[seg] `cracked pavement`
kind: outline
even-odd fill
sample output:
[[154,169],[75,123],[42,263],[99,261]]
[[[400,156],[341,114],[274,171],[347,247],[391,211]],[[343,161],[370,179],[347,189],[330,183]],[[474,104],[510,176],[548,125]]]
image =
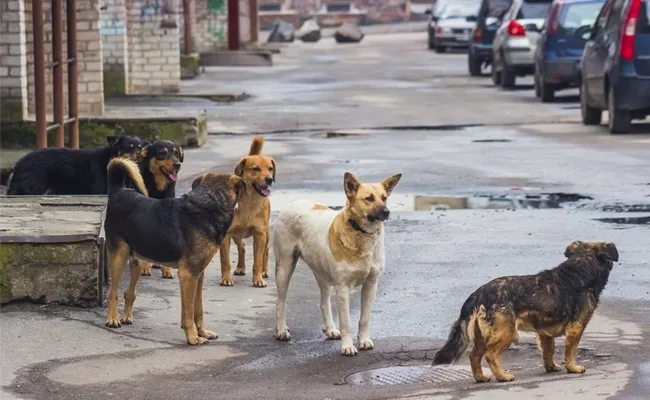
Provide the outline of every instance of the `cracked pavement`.
[[[219,287],[218,256],[207,269],[204,294],[206,326],[219,334],[219,339],[197,348],[186,347],[181,326],[178,281],[161,279],[159,269],[140,280],[134,325],[115,329],[105,328],[105,307],[87,310],[24,304],[4,306],[0,318],[2,399],[177,399],[185,396],[200,399],[451,399],[526,398],[640,400],[650,398],[650,316],[650,252],[648,224],[602,223],[599,218],[650,216],[650,137],[648,124],[640,124],[635,134],[610,137],[603,127],[582,127],[574,92],[566,91],[569,98],[553,104],[536,103],[531,89],[532,80],[521,79],[527,90],[503,91],[491,88],[489,78],[467,78],[464,54],[436,55],[426,50],[426,34],[368,35],[359,46],[337,46],[325,40],[313,45],[298,43],[282,50],[273,68],[226,68],[209,70],[198,80],[185,83],[187,91],[203,86],[243,89],[255,96],[246,102],[222,105],[194,101],[185,106],[206,108],[213,134],[205,148],[188,150],[180,173],[179,192],[186,192],[195,176],[207,170],[229,171],[248,149],[252,132],[268,132],[264,152],[277,158],[278,177],[271,200],[274,220],[293,198],[306,197],[337,207],[343,205],[342,176],[348,169],[364,181],[376,181],[397,171],[405,174],[389,202],[393,214],[386,225],[386,272],[381,279],[370,326],[376,348],[349,359],[338,354],[339,341],[328,341],[322,336],[317,286],[308,268],[300,262],[289,289],[288,321],[293,341],[283,344],[273,339],[276,300],[272,260],[267,289],[251,286],[252,251],[247,252],[248,275],[235,277],[235,287]],[[525,334],[504,356],[504,366],[516,375],[514,383],[477,385],[470,379],[396,385],[354,385],[348,375],[375,368],[405,366],[427,368],[435,351],[441,346],[466,297],[480,285],[497,276],[532,273],[557,265],[567,244],[575,239],[615,241],[620,253],[599,307],[581,342],[578,360],[588,368],[584,375],[545,374],[533,336]],[[576,193],[593,197],[555,209],[472,209],[415,211],[415,196],[523,195],[541,193]],[[634,204],[646,212],[603,211],[609,206]],[[354,325],[359,318],[359,292],[350,301]],[[556,360],[562,361],[563,339],[558,338]],[[462,358],[459,371],[467,370],[467,358]]]

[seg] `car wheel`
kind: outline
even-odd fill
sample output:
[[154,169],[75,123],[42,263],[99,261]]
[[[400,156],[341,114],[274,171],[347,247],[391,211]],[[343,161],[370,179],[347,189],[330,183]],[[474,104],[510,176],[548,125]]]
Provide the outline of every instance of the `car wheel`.
[[435,46],[435,52],[438,53],[445,53],[447,49],[445,46]]
[[628,133],[631,127],[631,123],[632,117],[631,112],[618,109],[617,106],[614,91],[611,87],[608,94],[608,111],[609,115],[608,122],[608,126],[609,132],[613,134],[624,133]]
[[584,82],[580,85],[580,94],[581,116],[582,121],[584,125],[597,125],[601,124],[602,118],[602,110],[589,106],[588,101],[588,96]]
[[515,86],[515,81],[516,77],[513,69],[509,67],[504,63],[501,70],[501,84],[502,88],[507,89],[514,88]]
[[472,54],[470,51],[468,54],[468,68],[470,76],[480,76],[481,74],[481,65],[482,63],[480,59],[476,59]]
[[545,82],[544,81],[542,77],[540,77],[539,80],[539,84],[540,96],[543,103],[549,103],[554,101],[555,97],[555,89],[552,85]]

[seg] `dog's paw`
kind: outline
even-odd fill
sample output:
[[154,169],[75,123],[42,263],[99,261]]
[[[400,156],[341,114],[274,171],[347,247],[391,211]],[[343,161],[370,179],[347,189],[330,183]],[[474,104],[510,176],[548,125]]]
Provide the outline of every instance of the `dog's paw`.
[[241,268],[237,268],[233,273],[238,276],[245,276],[246,274],[246,273],[245,269]]
[[227,278],[222,278],[220,281],[220,285],[223,286],[233,286],[234,284],[234,283],[231,277],[225,277]]
[[145,265],[147,266],[141,266],[141,276],[150,276],[152,275],[151,266],[149,265]]
[[561,366],[557,364],[553,364],[552,366],[545,366],[545,370],[550,373],[552,372],[556,372],[561,371],[562,367]]
[[210,340],[219,338],[218,337],[218,335],[214,332],[210,330],[206,329],[199,329],[198,331],[198,335],[201,337]]
[[372,340],[368,338],[368,339],[359,340],[359,350],[370,350],[374,348],[374,344]]
[[482,375],[475,377],[476,384],[477,383],[485,383],[490,381],[491,379],[491,378],[484,375]]
[[133,324],[133,316],[131,315],[129,316],[125,315],[120,318],[120,323],[125,325],[129,325]]
[[107,320],[107,323],[106,321],[105,326],[112,328],[120,328],[121,326],[120,320],[117,318],[113,317],[109,317]]
[[205,344],[209,343],[208,339],[198,336],[193,336],[191,337],[187,337],[187,344],[193,346],[198,345]]
[[268,272],[266,272],[266,271],[262,273],[262,278],[267,278],[269,277]]
[[585,367],[581,365],[573,364],[575,365],[567,365],[567,372],[570,373],[582,374],[583,373],[586,371]]
[[172,268],[165,267],[161,267],[161,278],[166,279],[173,279],[174,277],[174,275],[171,269]]
[[262,288],[267,287],[267,284],[265,280],[261,278],[258,279],[253,279],[253,286],[255,287]]
[[276,330],[276,334],[275,336],[276,340],[281,341],[289,341],[291,337],[289,328],[279,328]]
[[322,329],[327,338],[331,340],[340,340],[341,338],[340,331],[334,328],[329,329],[326,327],[322,327]]
[[343,346],[341,349],[340,353],[341,355],[350,356],[354,356],[358,354],[358,351],[354,345],[351,345],[347,346]]
[[510,382],[515,380],[515,378],[513,375],[504,373],[496,377],[497,381],[500,382]]

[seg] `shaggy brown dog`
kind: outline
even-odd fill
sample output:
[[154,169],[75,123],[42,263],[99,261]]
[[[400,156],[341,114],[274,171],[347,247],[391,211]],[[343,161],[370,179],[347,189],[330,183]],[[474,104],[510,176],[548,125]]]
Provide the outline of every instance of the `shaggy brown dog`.
[[613,243],[575,241],[567,247],[564,254],[568,259],[555,268],[543,271],[535,275],[509,276],[495,279],[479,288],[469,296],[462,307],[459,319],[454,323],[446,343],[434,356],[433,365],[454,363],[461,357],[469,346],[473,347],[469,357],[474,378],[478,383],[491,380],[482,373],[481,361],[484,354],[496,380],[501,382],[514,380],[514,376],[504,372],[500,362],[501,354],[509,348],[510,344],[518,339],[517,331],[534,332],[538,335],[538,344],[542,352],[543,363],[547,372],[561,371],[561,367],[554,361],[555,337],[565,336],[565,356],[566,368],[569,373],[583,373],[586,368],[576,363],[575,354],[584,331],[598,305],[600,295],[606,285],[614,262],[619,260],[618,250]]

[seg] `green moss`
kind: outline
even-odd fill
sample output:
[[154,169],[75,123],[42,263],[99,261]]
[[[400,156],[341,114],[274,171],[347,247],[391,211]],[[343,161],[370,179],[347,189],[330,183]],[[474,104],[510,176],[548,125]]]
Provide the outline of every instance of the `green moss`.
[[6,264],[8,260],[12,257],[13,251],[10,245],[4,244],[0,244],[0,300],[5,301],[12,298],[12,284],[11,275],[9,270]]
[[103,75],[103,81],[104,95],[108,97],[114,95],[124,95],[126,92],[126,84],[124,71],[104,70]]
[[[195,146],[202,146],[207,136],[207,120],[204,115],[197,118],[169,119],[111,119],[105,118],[80,120],[80,148],[89,148],[103,146],[106,142],[106,136],[118,134],[122,132],[136,135],[148,141],[163,140],[170,140],[182,145]],[[8,122],[1,121],[0,126],[2,133],[0,137],[0,146],[4,149],[30,149],[35,147],[35,125],[34,121]],[[52,143],[54,139],[54,130],[48,134],[48,142]],[[68,138],[66,135],[66,146],[69,146]]]
[[198,53],[187,55],[181,55],[180,57],[181,75],[181,79],[190,79],[195,77],[199,75],[200,71],[200,57]]
[[0,104],[0,121],[12,121],[19,122],[23,120],[23,110],[21,102],[12,100],[13,101],[5,101]]

